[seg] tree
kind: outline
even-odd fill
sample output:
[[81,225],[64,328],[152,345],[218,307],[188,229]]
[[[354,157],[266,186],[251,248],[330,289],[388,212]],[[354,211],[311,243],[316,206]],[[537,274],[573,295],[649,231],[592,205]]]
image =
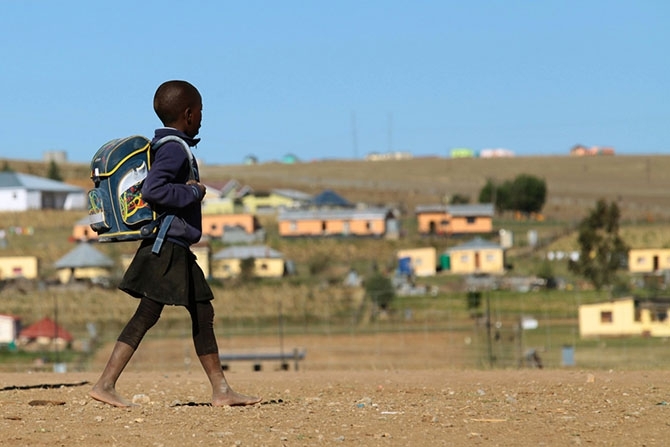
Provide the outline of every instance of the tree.
[[395,290],[390,279],[381,274],[377,273],[364,281],[364,286],[367,296],[371,298],[372,302],[377,305],[381,309],[386,310],[395,297]]
[[457,193],[450,198],[449,204],[453,205],[464,204],[468,204],[470,201],[469,196]]
[[49,166],[47,176],[47,178],[58,181],[62,181],[63,180],[58,166],[56,162],[53,160],[51,160]]
[[13,171],[9,164],[7,160],[4,160],[3,164],[2,169],[0,169],[3,172],[13,172]]
[[508,180],[501,184],[497,184],[493,179],[487,179],[487,182],[480,192],[479,197],[479,203],[490,203],[494,204],[496,211],[499,213],[509,209],[509,201],[511,184]]
[[590,281],[597,290],[616,283],[616,271],[626,263],[628,248],[619,235],[619,228],[620,210],[615,202],[607,203],[604,199],[600,199],[591,213],[580,222],[578,240],[580,247],[579,259],[575,261],[569,261],[569,269]]
[[511,184],[509,192],[511,209],[517,211],[527,214],[536,213],[541,211],[544,205],[546,198],[547,190],[545,181],[531,175],[523,174],[519,174]]
[[512,181],[507,180],[501,184],[497,184],[494,180],[488,179],[485,185],[480,192],[479,199],[479,203],[493,203],[497,212],[510,211],[519,211],[523,213],[528,214],[541,211],[544,205],[546,198],[547,190],[545,181],[536,177],[526,174],[520,174]]

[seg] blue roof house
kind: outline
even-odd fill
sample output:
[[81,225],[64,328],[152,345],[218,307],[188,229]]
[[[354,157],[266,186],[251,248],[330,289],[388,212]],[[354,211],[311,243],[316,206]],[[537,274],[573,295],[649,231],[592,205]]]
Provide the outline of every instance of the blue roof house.
[[57,181],[27,174],[12,172],[0,172],[0,211],[23,211],[37,209],[84,209],[86,205],[86,192],[81,188]]

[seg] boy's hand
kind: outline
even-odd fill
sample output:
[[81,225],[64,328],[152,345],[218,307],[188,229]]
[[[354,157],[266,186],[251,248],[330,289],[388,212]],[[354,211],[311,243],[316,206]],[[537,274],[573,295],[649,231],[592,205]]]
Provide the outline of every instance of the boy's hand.
[[200,192],[200,196],[201,200],[203,199],[206,193],[206,189],[205,185],[202,184],[195,180],[188,180],[186,184],[189,185],[194,185],[198,188]]

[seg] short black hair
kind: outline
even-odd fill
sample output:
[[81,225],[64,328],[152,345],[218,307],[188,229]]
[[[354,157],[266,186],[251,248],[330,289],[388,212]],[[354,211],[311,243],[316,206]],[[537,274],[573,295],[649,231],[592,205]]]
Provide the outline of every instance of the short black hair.
[[186,81],[178,80],[173,80],[165,82],[159,86],[155,93],[153,103],[154,109],[158,117],[165,126],[175,123],[183,111],[201,101],[201,96],[196,87]]

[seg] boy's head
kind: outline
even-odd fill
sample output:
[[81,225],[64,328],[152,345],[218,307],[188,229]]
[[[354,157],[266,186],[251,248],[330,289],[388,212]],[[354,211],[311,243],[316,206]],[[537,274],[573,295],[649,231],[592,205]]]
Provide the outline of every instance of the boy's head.
[[191,137],[195,137],[198,134],[202,118],[202,99],[200,94],[196,88],[191,84],[185,81],[177,80],[172,80],[164,83],[159,86],[155,94],[153,103],[155,112],[165,127],[172,127],[181,131]]

